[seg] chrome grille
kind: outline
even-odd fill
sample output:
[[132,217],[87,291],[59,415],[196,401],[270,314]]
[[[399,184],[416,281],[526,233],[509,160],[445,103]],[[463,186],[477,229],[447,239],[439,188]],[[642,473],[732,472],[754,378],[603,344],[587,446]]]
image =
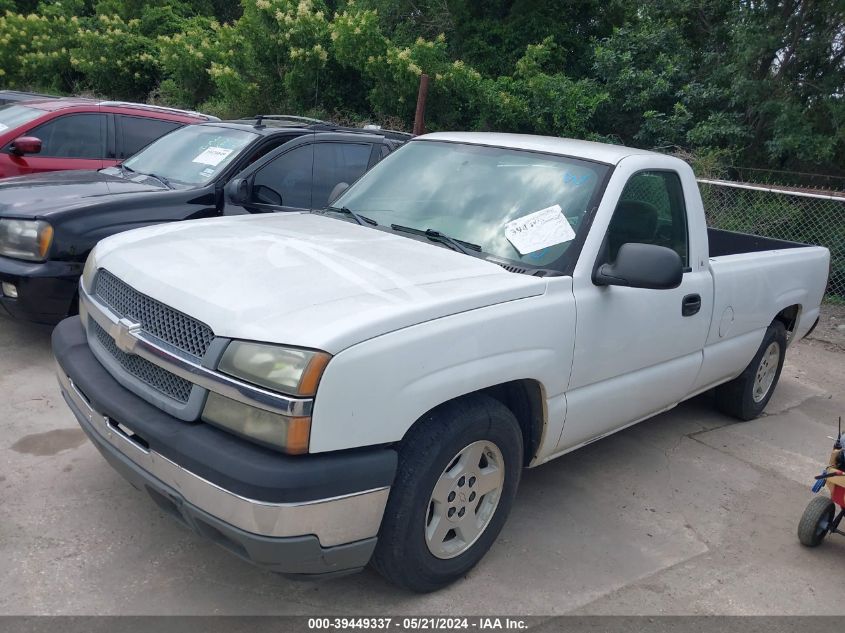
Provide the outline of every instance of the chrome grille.
[[171,398],[181,403],[187,403],[193,386],[190,382],[134,354],[128,354],[119,349],[110,335],[92,318],[89,323],[98,342],[121,366],[124,370],[150,387]]
[[214,337],[212,330],[206,325],[151,298],[135,290],[104,269],[100,269],[97,274],[95,293],[100,300],[107,305],[120,317],[128,318],[139,323],[145,331],[180,350],[199,359],[203,357]]

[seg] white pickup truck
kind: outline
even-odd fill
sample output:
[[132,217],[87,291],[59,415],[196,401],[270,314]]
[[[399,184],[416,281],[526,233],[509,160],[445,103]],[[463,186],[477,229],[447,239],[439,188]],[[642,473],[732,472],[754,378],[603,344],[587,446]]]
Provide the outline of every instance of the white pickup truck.
[[214,219],[145,228],[107,238],[91,253],[80,284],[80,315],[63,321],[52,335],[62,393],[84,430],[109,462],[167,512],[245,559],[282,573],[326,578],[372,565],[390,581],[415,591],[432,591],[465,574],[490,548],[507,519],[523,468],[537,466],[715,387],[720,409],[743,420],[760,415],[776,386],[788,344],[808,333],[817,321],[830,263],[824,248],[708,229],[693,171],[677,158],[624,147],[563,139],[502,134],[436,133],[416,138],[368,172],[325,211]]

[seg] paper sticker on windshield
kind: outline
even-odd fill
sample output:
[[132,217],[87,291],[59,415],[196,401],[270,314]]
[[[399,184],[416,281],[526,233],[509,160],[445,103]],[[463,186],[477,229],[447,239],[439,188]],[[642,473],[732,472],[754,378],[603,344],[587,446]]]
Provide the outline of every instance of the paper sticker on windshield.
[[562,211],[560,205],[555,205],[527,215],[505,224],[505,236],[522,256],[552,246],[570,241],[575,238],[575,233]]
[[214,169],[211,167],[207,167],[201,171],[199,175],[203,178],[207,179],[214,175]]
[[8,129],[8,126],[2,123],[0,123],[0,131],[3,131]]
[[233,150],[220,147],[211,146],[206,149],[196,157],[194,158],[192,162],[208,165],[215,167],[231,154]]

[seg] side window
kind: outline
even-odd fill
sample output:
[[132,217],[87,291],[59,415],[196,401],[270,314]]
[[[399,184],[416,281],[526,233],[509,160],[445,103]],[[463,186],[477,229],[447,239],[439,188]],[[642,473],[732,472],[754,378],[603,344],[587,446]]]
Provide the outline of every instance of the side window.
[[336,186],[342,182],[350,185],[366,171],[369,163],[372,148],[371,144],[362,144],[325,142],[317,144],[315,148],[313,193],[312,200],[313,208],[318,209],[325,208],[328,204],[329,197]]
[[285,136],[277,135],[270,137],[270,140],[262,143],[254,149],[252,154],[247,157],[240,169],[253,164],[276,148],[292,140],[294,137],[286,135]]
[[681,182],[676,173],[663,171],[639,172],[631,177],[624,189],[609,226],[607,235],[608,261],[614,261],[620,247],[626,243],[642,243],[663,246],[674,250],[681,256],[684,266],[688,266],[688,238],[686,222],[686,213]]
[[27,135],[38,137],[42,142],[42,149],[38,156],[49,157],[90,159],[103,159],[105,154],[103,129],[105,121],[104,115],[96,114],[74,114],[59,117],[28,131]]
[[252,203],[307,209],[311,209],[311,193],[312,169],[314,154],[314,145],[310,143],[295,148],[280,155],[257,171],[253,182]]
[[176,129],[183,127],[181,123],[141,117],[118,115],[122,132],[123,143],[120,158],[127,158],[133,155],[155,140]]

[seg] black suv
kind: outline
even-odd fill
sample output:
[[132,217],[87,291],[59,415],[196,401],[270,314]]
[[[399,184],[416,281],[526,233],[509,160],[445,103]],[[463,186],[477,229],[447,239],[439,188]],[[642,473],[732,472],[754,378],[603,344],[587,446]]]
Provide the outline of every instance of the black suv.
[[[112,234],[152,224],[247,212],[298,211],[324,208],[335,195],[410,137],[406,134],[375,129],[347,128],[300,117],[265,115],[252,119],[189,125],[164,136],[118,166],[95,171],[62,171],[0,180],[0,311],[13,317],[53,325],[76,310],[77,283],[89,251],[100,240]],[[236,197],[239,206],[225,204],[224,186],[243,171]]]

